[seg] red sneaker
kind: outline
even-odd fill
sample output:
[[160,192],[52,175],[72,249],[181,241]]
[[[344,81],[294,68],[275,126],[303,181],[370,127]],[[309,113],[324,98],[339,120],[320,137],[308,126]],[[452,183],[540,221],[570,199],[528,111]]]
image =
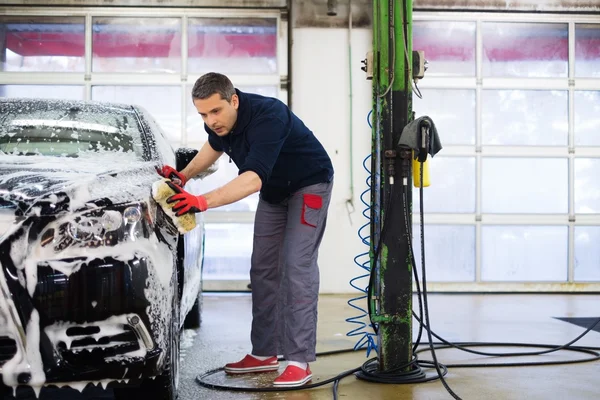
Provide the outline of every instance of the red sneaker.
[[296,366],[288,365],[284,371],[279,377],[274,380],[274,386],[285,387],[295,387],[304,385],[312,379],[312,374],[308,365],[305,370]]
[[267,372],[274,371],[278,370],[279,366],[278,360],[276,356],[271,357],[263,361],[255,358],[250,355],[246,355],[241,361],[233,363],[226,364],[224,368],[225,372],[232,374],[239,374],[257,372]]

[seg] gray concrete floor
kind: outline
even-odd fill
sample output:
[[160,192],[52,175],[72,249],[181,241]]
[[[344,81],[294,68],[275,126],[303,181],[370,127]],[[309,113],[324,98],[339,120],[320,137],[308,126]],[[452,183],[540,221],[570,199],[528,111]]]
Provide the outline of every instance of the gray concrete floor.
[[[556,319],[560,317],[600,317],[600,295],[453,295],[429,294],[431,322],[434,331],[449,341],[462,342],[508,342],[550,344],[564,344],[581,334],[585,329]],[[195,380],[197,375],[231,361],[236,361],[250,349],[249,336],[251,316],[251,300],[249,295],[206,294],[204,301],[203,326],[196,333],[188,332],[181,378],[180,400],[209,400],[276,399],[307,400],[332,399],[332,384],[314,389],[289,392],[257,393],[218,391],[200,387]],[[545,399],[600,399],[600,361],[586,363],[528,367],[450,368],[446,381],[462,399]],[[451,397],[439,381],[407,385],[388,385],[368,383],[349,376],[341,381],[339,388],[339,399],[450,399]],[[357,314],[346,303],[350,296],[337,295],[320,297],[317,351],[321,352],[353,347],[355,340],[348,339],[345,334],[353,327],[344,320]],[[511,358],[485,357],[452,350],[441,350],[437,353],[439,361],[445,364],[465,363],[534,362],[572,360],[589,356],[565,351],[546,355]],[[322,357],[310,366],[314,376],[313,383],[321,382],[343,371],[357,367],[367,360],[365,352],[361,351],[339,355]],[[233,378],[219,372],[208,380],[217,384],[267,387],[278,374],[274,373]],[[42,400],[63,399],[112,399],[111,391],[93,388],[84,391],[84,396],[71,390],[49,390],[42,394]],[[593,331],[579,341],[576,345],[600,348],[600,333]],[[478,350],[496,352],[534,350],[519,348],[478,348]],[[431,353],[422,353],[420,359],[431,359]],[[417,328],[415,324],[412,338],[416,338]]]

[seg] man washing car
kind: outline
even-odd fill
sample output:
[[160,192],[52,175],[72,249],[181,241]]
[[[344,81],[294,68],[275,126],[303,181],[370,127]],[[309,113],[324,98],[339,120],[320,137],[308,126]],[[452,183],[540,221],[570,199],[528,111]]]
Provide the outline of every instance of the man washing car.
[[[252,289],[253,318],[251,335],[252,351],[240,361],[225,365],[225,371],[232,374],[275,371],[279,366],[276,354],[283,354],[288,363],[287,367],[274,382],[275,386],[299,386],[311,381],[312,375],[308,363],[315,360],[318,291],[319,285],[318,251],[326,224],[333,183],[333,168],[330,158],[319,141],[297,116],[280,100],[237,91],[226,76],[216,73],[209,73],[197,79],[192,92],[194,105],[205,122],[208,140],[188,166],[179,172],[166,165],[158,173],[182,184],[170,186],[177,193],[168,200],[178,216],[188,213],[201,212],[238,201],[256,192],[261,192],[255,218],[253,248],[250,274]],[[189,194],[181,188],[187,180],[204,171],[225,152],[239,169],[239,176],[216,190],[200,196]]]

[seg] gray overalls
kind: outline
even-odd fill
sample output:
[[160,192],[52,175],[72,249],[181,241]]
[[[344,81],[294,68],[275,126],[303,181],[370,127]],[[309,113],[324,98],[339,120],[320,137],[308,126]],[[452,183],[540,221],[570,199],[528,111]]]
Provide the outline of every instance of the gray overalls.
[[276,205],[259,200],[255,220],[253,249],[250,274],[252,288],[253,314],[251,338],[253,347],[252,354],[260,356],[283,355],[287,361],[310,362],[315,360],[317,309],[319,286],[318,250],[325,229],[333,182],[307,186],[300,189],[287,199]]

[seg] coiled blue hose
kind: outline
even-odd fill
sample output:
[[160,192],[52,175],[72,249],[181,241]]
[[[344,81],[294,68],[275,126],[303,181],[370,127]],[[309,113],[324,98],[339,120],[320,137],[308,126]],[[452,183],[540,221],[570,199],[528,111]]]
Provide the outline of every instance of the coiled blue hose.
[[[371,157],[370,153],[363,161],[363,166],[368,175],[365,181],[367,188],[361,193],[360,198],[365,207],[362,214],[368,221],[359,228],[357,233],[363,244],[367,246],[368,250],[357,255],[354,259],[356,265],[367,273],[355,277],[349,281],[350,286],[364,294],[351,299],[347,302],[349,306],[357,310],[360,314],[345,320],[347,322],[358,326],[347,333],[346,336],[351,337],[360,337],[354,347],[354,350],[359,350],[367,346],[366,356],[368,357],[373,349],[377,354],[376,334],[372,330],[372,325],[367,326],[363,319],[368,316],[368,312],[356,303],[364,304],[368,299],[368,288],[370,273],[370,233],[371,219],[370,212],[371,172],[367,164]],[[359,281],[367,279],[365,288],[358,286]],[[367,122],[372,129],[370,120],[371,110],[367,116]],[[365,196],[369,196],[368,201],[365,201]]]

